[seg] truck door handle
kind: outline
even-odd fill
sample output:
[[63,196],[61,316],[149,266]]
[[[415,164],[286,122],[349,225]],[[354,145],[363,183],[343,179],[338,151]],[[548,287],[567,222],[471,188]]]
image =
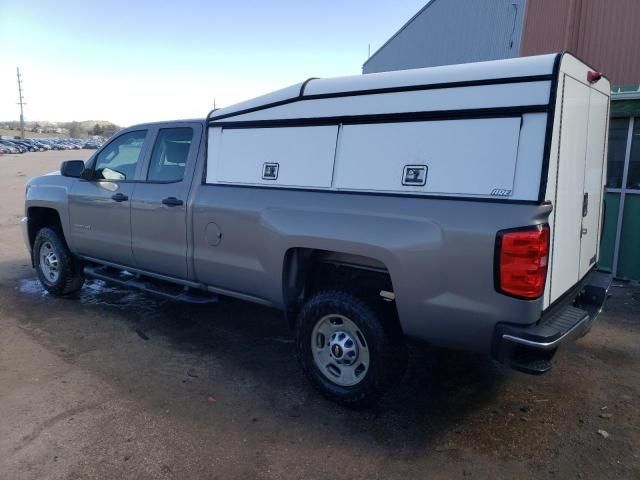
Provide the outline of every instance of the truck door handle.
[[128,200],[128,196],[121,193],[117,193],[117,194],[112,195],[111,199],[117,202],[123,202]]
[[174,197],[169,197],[162,200],[163,204],[171,207],[175,206],[179,206],[183,205],[183,201]]

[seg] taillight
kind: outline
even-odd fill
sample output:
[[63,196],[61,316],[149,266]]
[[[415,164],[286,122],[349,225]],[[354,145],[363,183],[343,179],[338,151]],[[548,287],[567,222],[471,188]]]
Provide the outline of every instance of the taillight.
[[600,72],[594,71],[589,71],[587,74],[587,79],[589,83],[595,83],[599,81],[602,77],[604,75]]
[[496,242],[496,289],[502,293],[524,299],[534,299],[540,297],[544,292],[548,263],[550,234],[548,225],[540,225],[536,226],[498,231]]

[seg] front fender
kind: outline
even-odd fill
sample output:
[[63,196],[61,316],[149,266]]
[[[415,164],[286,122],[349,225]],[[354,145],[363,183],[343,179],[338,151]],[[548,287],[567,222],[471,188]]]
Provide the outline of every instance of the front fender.
[[28,219],[30,209],[35,207],[52,209],[58,214],[66,241],[70,245],[69,225],[68,196],[74,179],[69,178],[58,175],[48,175],[41,177],[37,177],[31,180],[27,186],[25,202],[25,215]]

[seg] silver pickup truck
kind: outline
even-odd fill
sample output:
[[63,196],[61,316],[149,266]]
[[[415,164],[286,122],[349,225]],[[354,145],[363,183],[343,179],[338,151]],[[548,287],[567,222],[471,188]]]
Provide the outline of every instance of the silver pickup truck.
[[69,295],[81,289],[86,275],[181,300],[206,304],[225,294],[282,310],[295,329],[298,357],[311,382],[327,397],[350,406],[368,405],[401,376],[406,362],[406,338],[422,340],[434,345],[483,353],[528,374],[547,372],[559,343],[587,332],[605,300],[609,279],[596,271],[602,221],[610,87],[606,78],[567,53],[499,61],[308,81],[231,107],[211,112],[206,119],[135,125],[116,134],[86,162],[66,161],[58,173],[31,179],[26,190],[25,238],[40,281],[52,295]]

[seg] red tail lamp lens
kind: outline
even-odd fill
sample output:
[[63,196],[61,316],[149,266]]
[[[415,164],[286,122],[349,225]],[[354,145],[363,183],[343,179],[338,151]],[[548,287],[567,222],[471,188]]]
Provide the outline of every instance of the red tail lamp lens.
[[549,225],[541,225],[528,228],[498,231],[496,255],[498,259],[497,270],[497,288],[501,293],[525,299],[532,299],[539,298],[544,292],[546,278],[548,266],[549,248]]
[[589,71],[587,74],[587,79],[589,83],[594,83],[598,81],[602,78],[603,74],[601,72],[593,71]]

